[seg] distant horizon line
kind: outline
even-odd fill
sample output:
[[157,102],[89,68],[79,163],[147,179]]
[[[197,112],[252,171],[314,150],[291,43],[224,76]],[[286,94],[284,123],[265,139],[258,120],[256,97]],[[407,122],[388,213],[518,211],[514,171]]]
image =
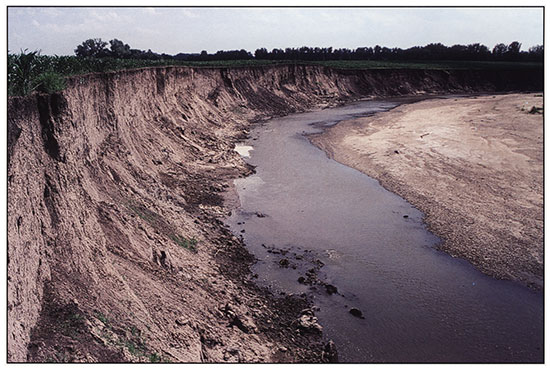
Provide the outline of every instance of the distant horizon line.
[[[354,48],[345,47],[323,46],[308,46],[304,45],[295,47],[273,47],[275,48],[258,47],[253,50],[242,48],[221,49],[214,52],[210,52],[204,49],[200,51],[179,52],[172,54],[165,52],[159,52],[151,50],[150,48],[146,50],[136,48],[131,50],[138,50],[147,52],[150,51],[155,54],[172,56],[183,55],[201,55],[205,50],[209,56],[219,52],[236,52],[245,51],[252,54],[258,50],[265,49],[269,52],[273,52],[275,50],[280,50],[284,51],[288,49],[293,50],[298,50],[303,48],[314,49],[332,49],[332,51],[343,50],[348,50],[355,52],[359,49],[373,49],[377,47],[381,49],[398,50],[406,51],[415,48],[424,48],[431,45],[440,45],[449,48],[457,46],[465,46],[478,45],[481,47],[485,47],[492,53],[495,47],[499,45],[503,45],[508,46],[517,41],[520,45],[520,53],[528,53],[530,48],[540,47],[544,47],[544,43],[531,45],[525,51],[523,48],[523,43],[515,40],[508,44],[501,42],[496,43],[492,48],[480,42],[473,42],[465,44],[453,44],[449,46],[441,42],[430,42],[423,45],[417,45],[404,48],[395,46],[393,47],[383,46],[379,44],[372,46],[358,46]],[[75,56],[76,47],[72,54],[43,54],[41,49],[32,50],[29,48],[20,48],[19,53],[25,51],[37,52],[41,55],[50,56]],[[15,51],[8,48],[8,54],[12,54],[16,53]],[[90,38],[95,39],[102,40],[102,38]],[[117,37],[110,40],[117,40]]]

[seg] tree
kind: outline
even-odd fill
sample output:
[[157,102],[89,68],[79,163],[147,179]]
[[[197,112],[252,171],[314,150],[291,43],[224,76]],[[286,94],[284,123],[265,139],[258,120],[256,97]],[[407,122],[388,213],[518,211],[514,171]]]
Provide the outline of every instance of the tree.
[[137,59],[142,59],[143,57],[144,52],[142,50],[136,49],[130,49],[130,58]]
[[376,44],[373,50],[373,58],[374,60],[378,60],[380,59],[380,55],[381,53],[382,47]]
[[537,45],[529,48],[529,53],[535,54],[540,55],[538,54],[543,55],[544,53],[544,47],[541,45]]
[[266,48],[260,48],[255,51],[255,58],[258,59],[268,59],[268,56],[269,54]]
[[160,55],[151,51],[151,49],[149,49],[143,54],[143,58],[149,60],[158,60],[160,59]]
[[95,39],[89,39],[85,41],[80,45],[79,44],[74,51],[77,57],[102,57],[107,55],[107,51],[106,47],[107,43],[103,41],[99,38]]
[[537,45],[530,48],[529,47],[529,51],[528,55],[530,60],[539,61],[543,61],[544,59],[544,47],[541,45]]
[[486,60],[489,58],[490,54],[490,50],[484,45],[477,43],[473,44],[471,44],[467,46],[467,52],[472,60]]
[[520,56],[521,43],[514,41],[507,47],[506,56],[508,60],[518,60]]
[[492,51],[493,57],[498,60],[502,58],[508,49],[506,45],[502,43],[496,44]]
[[111,56],[115,57],[116,58],[127,58],[131,56],[131,50],[130,46],[117,39],[112,39],[114,40],[109,41],[110,45]]
[[521,46],[521,43],[517,42],[519,41],[515,41],[508,45],[507,51],[510,53],[515,54],[519,54]]

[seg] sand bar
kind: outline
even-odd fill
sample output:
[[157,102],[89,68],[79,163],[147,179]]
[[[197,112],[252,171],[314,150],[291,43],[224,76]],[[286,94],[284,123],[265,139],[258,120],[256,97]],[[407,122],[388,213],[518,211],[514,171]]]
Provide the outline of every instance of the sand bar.
[[430,230],[443,239],[439,247],[453,256],[465,258],[482,271],[495,277],[519,281],[536,289],[543,287],[543,117],[540,111],[529,113],[533,107],[543,108],[543,95],[534,93],[446,99],[436,99],[400,106],[388,112],[369,117],[341,122],[320,135],[310,136],[312,142],[324,150],[337,161],[357,169],[380,181],[383,186],[405,198],[425,213],[425,220]]

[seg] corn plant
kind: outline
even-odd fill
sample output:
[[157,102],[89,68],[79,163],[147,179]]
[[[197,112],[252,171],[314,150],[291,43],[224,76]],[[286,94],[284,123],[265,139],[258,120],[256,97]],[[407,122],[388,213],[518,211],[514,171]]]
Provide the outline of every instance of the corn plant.
[[20,54],[13,54],[9,55],[8,64],[8,83],[10,91],[10,94],[17,95],[28,95],[38,86],[36,80],[39,71],[38,64],[38,57],[39,53],[38,51],[28,52],[22,50]]

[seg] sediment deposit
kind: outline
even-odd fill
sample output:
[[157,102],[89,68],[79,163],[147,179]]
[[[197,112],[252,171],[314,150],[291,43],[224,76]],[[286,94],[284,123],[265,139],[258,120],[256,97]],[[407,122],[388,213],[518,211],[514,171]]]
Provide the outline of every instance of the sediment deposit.
[[245,137],[251,124],[262,119],[370,96],[541,88],[540,71],[493,72],[471,71],[339,71],[317,66],[283,66],[228,69],[168,67],[71,77],[65,90],[57,94],[8,99],[8,362],[37,361],[119,361],[226,362],[331,361],[336,357],[332,345],[325,346],[318,332],[309,332],[298,325],[308,303],[296,297],[276,298],[248,281],[248,265],[253,261],[239,240],[224,227],[221,220],[229,210],[220,195],[231,187],[232,179],[252,172],[233,149],[235,141]]
[[335,160],[359,170],[380,181],[383,186],[405,198],[426,214],[425,221],[433,232],[443,238],[440,248],[454,256],[465,258],[485,273],[500,278],[519,281],[536,289],[543,288],[543,123],[541,94],[511,94],[452,99],[439,99],[401,106],[389,112],[340,123],[323,134],[311,138],[314,143],[328,152]]

